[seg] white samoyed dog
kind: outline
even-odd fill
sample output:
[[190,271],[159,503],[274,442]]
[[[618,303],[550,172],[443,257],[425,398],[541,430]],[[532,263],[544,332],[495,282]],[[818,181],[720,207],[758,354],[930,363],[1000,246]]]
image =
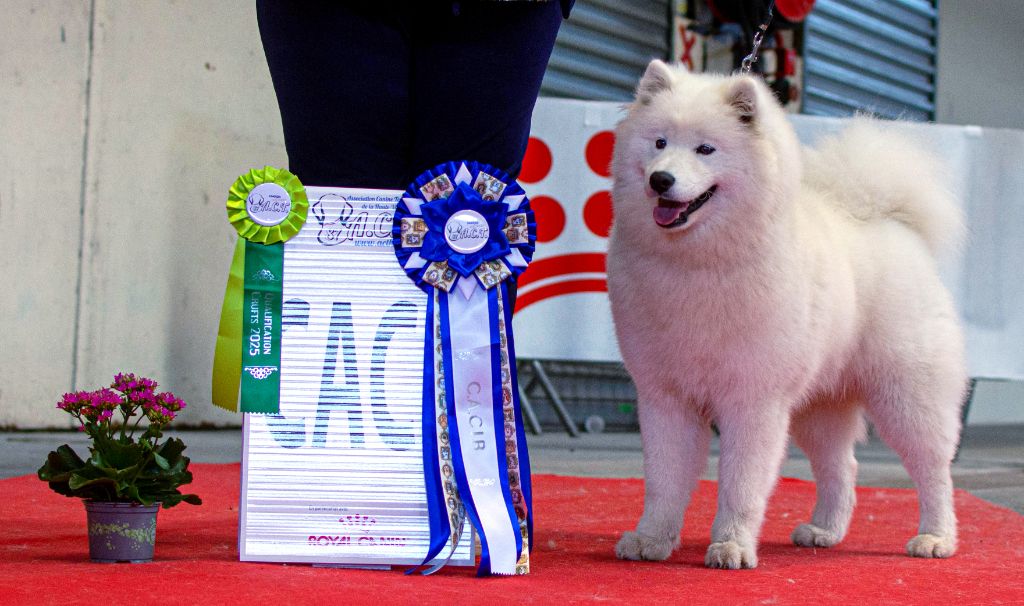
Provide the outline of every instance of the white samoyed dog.
[[645,472],[644,510],[635,531],[624,533],[615,550],[620,559],[664,560],[678,544],[685,507],[706,464],[713,423],[720,433],[718,506],[704,563],[717,568],[754,568],[757,564],[757,545],[767,501],[777,481],[790,434],[808,456],[817,482],[817,502],[809,522],[796,526],[791,539],[799,546],[831,547],[845,538],[855,503],[855,443],[865,436],[865,414],[903,461],[919,492],[919,531],[906,546],[913,557],[947,557],[955,553],[957,537],[950,466],[959,439],[961,406],[967,380],[961,331],[951,297],[937,275],[935,254],[957,242],[963,228],[956,205],[940,184],[941,169],[931,157],[884,123],[862,118],[814,150],[802,149],[783,111],[762,82],[747,76],[697,75],[656,60],[650,64],[617,131],[612,165],[614,216],[607,270],[611,305],[623,359],[637,386]]

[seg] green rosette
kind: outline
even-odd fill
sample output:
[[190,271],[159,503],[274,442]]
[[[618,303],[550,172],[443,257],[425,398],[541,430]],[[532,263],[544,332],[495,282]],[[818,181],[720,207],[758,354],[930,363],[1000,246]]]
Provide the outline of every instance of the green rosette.
[[281,301],[283,278],[284,242],[299,233],[307,218],[308,201],[304,187],[296,176],[288,171],[268,166],[241,175],[230,188],[226,206],[229,221],[241,237],[235,248],[222,307],[213,366],[212,398],[213,404],[232,411],[274,413],[279,411]]
[[[251,242],[263,244],[273,244],[286,241],[298,233],[306,221],[308,212],[308,201],[304,186],[295,175],[285,170],[265,165],[264,169],[254,169],[239,177],[230,188],[227,203],[227,212],[229,221],[241,237]],[[277,225],[266,225],[253,220],[247,207],[248,198],[262,184],[274,184],[284,189],[290,197],[291,207],[285,219]]]

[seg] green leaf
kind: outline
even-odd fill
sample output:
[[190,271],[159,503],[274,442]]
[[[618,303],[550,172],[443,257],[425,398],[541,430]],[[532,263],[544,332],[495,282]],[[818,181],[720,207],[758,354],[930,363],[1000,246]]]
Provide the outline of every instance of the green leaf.
[[55,451],[50,453],[50,457],[56,457],[64,468],[62,469],[72,470],[77,469],[85,465],[85,461],[68,445],[66,444],[61,446]]
[[94,441],[94,457],[98,456],[97,462],[98,466],[105,466],[117,469],[126,469],[140,464],[147,456],[146,448],[142,445],[129,441],[124,442],[101,436]]
[[139,465],[134,465],[131,467],[118,470],[111,470],[115,472],[114,478],[119,482],[128,482],[134,479],[137,475],[139,471]]
[[176,492],[170,494],[164,495],[162,499],[162,508],[167,509],[175,506],[180,503],[183,499],[181,494]]
[[170,508],[182,502],[185,502],[194,505],[201,505],[202,503],[201,499],[196,494],[187,494],[183,495],[176,491],[174,493],[166,496],[163,500],[163,508]]
[[77,473],[72,473],[68,484],[71,489],[76,491],[88,486],[109,486],[117,490],[117,484],[114,479],[107,477],[92,478],[86,477]]
[[37,475],[41,480],[51,482],[66,482],[70,476],[70,473],[83,467],[86,463],[66,444],[60,447],[55,451],[48,453],[47,460],[37,471]]
[[182,440],[178,438],[169,438],[168,440],[158,447],[157,452],[167,460],[172,462],[178,459],[186,448],[186,446]]
[[111,467],[97,467],[96,469],[106,477],[112,479],[116,481],[121,478],[121,470],[116,469]]
[[180,457],[175,461],[174,461],[170,472],[177,475],[187,474],[189,479],[185,482],[191,481],[191,476],[187,470],[190,460],[188,457]]
[[147,506],[152,506],[154,499],[141,493],[137,486],[128,486],[126,490],[127,494],[135,501]]
[[170,464],[167,459],[162,456],[158,453],[154,453],[153,456],[154,460],[159,467],[164,470],[170,470]]
[[67,480],[63,482],[49,482],[49,487],[55,492],[64,496],[71,497],[77,497],[76,492],[70,489]]
[[95,467],[106,467],[107,465],[101,452],[95,448],[93,448],[92,453],[87,463]]

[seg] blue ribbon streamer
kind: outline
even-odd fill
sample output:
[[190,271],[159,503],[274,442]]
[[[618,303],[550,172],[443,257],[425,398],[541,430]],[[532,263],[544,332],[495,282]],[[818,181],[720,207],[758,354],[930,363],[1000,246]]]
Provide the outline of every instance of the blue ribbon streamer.
[[[495,421],[494,426],[497,460],[498,469],[507,470],[508,466],[507,452],[505,447],[503,398],[502,394],[500,334],[498,324],[499,319],[498,300],[498,289],[502,290],[501,294],[507,302],[507,292],[504,282],[498,288],[492,289],[488,292],[488,299],[491,341],[492,401],[492,408]],[[503,473],[499,477],[509,520],[513,528],[519,528],[519,522],[513,506],[508,473]],[[516,532],[516,561],[521,556],[523,547],[521,534]],[[512,359],[510,359],[510,373],[514,374],[511,368]],[[507,328],[512,324],[506,323]]]
[[430,544],[424,564],[432,560],[439,555],[449,541],[452,531],[448,518],[440,471],[436,430],[436,382],[433,363],[434,337],[434,298],[429,295],[427,306],[427,320],[425,329],[422,421],[424,472],[430,533]]
[[[531,470],[519,393],[518,379],[515,362],[516,358],[513,333],[510,329],[506,331],[507,347],[510,363],[510,373],[512,398],[515,417],[516,437],[518,448],[520,476],[519,481],[527,512],[528,542],[531,549],[534,544],[533,531],[533,516]],[[508,304],[504,308],[505,323],[506,327],[511,327],[514,310]],[[504,302],[509,300],[507,286],[503,282],[500,286]]]

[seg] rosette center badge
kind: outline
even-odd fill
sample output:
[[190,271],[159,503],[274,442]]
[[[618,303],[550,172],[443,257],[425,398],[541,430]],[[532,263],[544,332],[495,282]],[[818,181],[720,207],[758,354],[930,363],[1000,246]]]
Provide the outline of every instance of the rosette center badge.
[[456,212],[448,220],[445,226],[445,238],[450,247],[456,252],[464,254],[473,253],[482,249],[487,243],[490,232],[486,221],[480,213],[472,210],[465,209]]
[[291,199],[289,194],[280,184],[268,182],[257,185],[245,199],[246,211],[250,219],[261,226],[273,226],[278,225],[285,221],[291,211]]

